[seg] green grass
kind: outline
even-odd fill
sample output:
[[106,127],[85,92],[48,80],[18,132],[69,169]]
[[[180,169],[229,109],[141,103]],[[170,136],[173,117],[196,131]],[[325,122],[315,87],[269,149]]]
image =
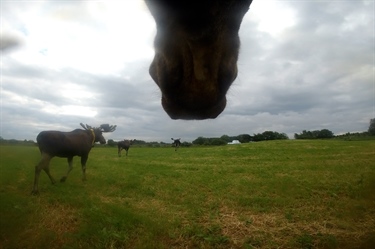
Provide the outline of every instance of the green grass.
[[[0,248],[186,248],[374,248],[375,240],[375,141],[357,141],[323,140],[307,141],[291,140],[264,142],[216,147],[197,147],[181,148],[176,152],[171,148],[130,148],[128,157],[117,157],[117,148],[92,148],[87,165],[87,181],[82,183],[79,157],[74,157],[74,168],[66,182],[52,185],[45,173],[41,173],[39,185],[40,196],[31,195],[35,167],[40,158],[38,148],[30,146],[0,146]],[[51,162],[51,173],[57,180],[67,171],[67,159],[55,158]]]

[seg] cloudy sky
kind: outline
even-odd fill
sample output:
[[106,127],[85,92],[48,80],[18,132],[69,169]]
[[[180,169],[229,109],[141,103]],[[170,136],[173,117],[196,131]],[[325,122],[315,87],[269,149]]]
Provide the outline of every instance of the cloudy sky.
[[161,107],[159,89],[148,74],[148,68],[154,54],[152,45],[155,32],[155,24],[142,0],[103,1],[12,1],[1,0],[1,123],[0,136],[6,139],[34,140],[41,130],[54,130],[69,131],[79,127],[80,121],[96,127],[102,123],[117,124],[117,131],[104,135],[108,139],[120,140],[126,138],[170,142],[170,137],[181,137],[183,141],[191,141],[199,136],[213,137],[260,133],[268,130],[287,133],[290,137],[305,130],[329,129],[336,134],[368,130],[370,118],[375,118],[374,19],[375,1],[345,0],[320,1],[316,0],[254,0],[242,23],[240,33],[242,45],[238,65],[240,73],[227,94],[228,102],[225,110],[217,119],[200,121],[171,120]]

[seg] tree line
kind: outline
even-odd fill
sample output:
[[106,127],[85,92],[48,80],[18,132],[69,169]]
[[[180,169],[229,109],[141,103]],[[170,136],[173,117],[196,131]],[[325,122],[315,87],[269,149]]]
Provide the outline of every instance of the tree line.
[[[260,141],[277,140],[286,140],[290,138],[286,134],[273,131],[264,131],[266,132],[251,135],[247,134],[242,134],[235,136],[222,135],[221,137],[215,137],[209,138],[201,136],[192,141],[192,143],[186,142],[182,142],[180,146],[187,147],[194,145],[224,145],[235,140],[237,140],[242,143],[256,142]],[[310,131],[304,130],[300,133],[295,133],[294,136],[295,139],[321,139],[342,138],[347,139],[358,138],[362,138],[367,137],[371,139],[375,136],[375,118],[370,120],[370,124],[368,130],[364,132],[360,132],[352,133],[349,132],[341,135],[336,135],[331,131],[327,129],[317,130]],[[171,143],[159,142],[154,141],[148,142],[141,140],[134,140],[133,143],[134,146],[145,147],[167,147],[171,146]],[[24,144],[33,145],[36,143],[32,140],[27,140],[3,139],[0,135],[0,144]],[[108,139],[107,144],[109,146],[117,146],[117,142],[112,139]]]
[[204,137],[199,137],[193,141],[192,142],[193,145],[223,145],[233,141],[233,140],[237,140],[241,143],[245,143],[262,141],[271,140],[284,140],[289,139],[287,135],[285,133],[281,133],[273,131],[266,131],[262,133],[255,134],[252,136],[248,134],[242,134],[235,136],[222,135],[221,137],[208,138]]
[[334,133],[331,131],[327,129],[321,129],[323,130],[319,130],[309,131],[303,130],[302,133],[299,134],[295,133],[294,136],[295,139],[319,139],[332,138],[334,137]]
[[336,135],[331,131],[327,129],[318,130],[310,131],[303,130],[300,134],[295,133],[294,136],[295,139],[317,139],[338,138],[350,139],[353,138],[361,138],[375,136],[375,118],[370,120],[370,124],[368,130],[364,132],[360,132],[350,133],[350,132],[340,135]]
[[[269,140],[284,140],[289,139],[285,133],[281,133],[273,131],[264,131],[266,132],[255,134],[252,136],[248,134],[242,134],[235,136],[222,135],[221,137],[205,137],[201,136],[197,138],[190,143],[185,141],[181,143],[181,147],[188,147],[194,145],[224,145],[237,139],[241,143],[245,143],[262,141]],[[134,140],[132,146],[143,147],[167,147],[171,146],[171,143],[159,142],[154,141],[152,142],[148,142],[141,140]],[[110,146],[117,146],[117,142],[110,138],[106,143]]]

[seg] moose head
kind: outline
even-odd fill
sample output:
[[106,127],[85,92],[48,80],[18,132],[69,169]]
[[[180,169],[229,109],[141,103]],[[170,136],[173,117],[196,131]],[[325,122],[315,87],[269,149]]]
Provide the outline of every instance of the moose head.
[[93,134],[93,144],[96,142],[100,142],[101,144],[105,144],[106,142],[105,138],[104,138],[102,133],[105,132],[112,132],[116,130],[117,125],[102,124],[98,127],[93,127],[87,124],[80,123],[81,126],[86,130],[90,130]]
[[252,0],[201,0],[197,1],[187,0],[145,0],[146,4],[155,20],[157,32],[154,41],[155,55],[149,69],[149,73],[160,89],[162,94],[161,101],[164,109],[172,119],[201,119],[216,118],[224,109],[226,105],[226,94],[230,86],[237,76],[237,65],[240,43],[238,32],[244,15],[248,10]]

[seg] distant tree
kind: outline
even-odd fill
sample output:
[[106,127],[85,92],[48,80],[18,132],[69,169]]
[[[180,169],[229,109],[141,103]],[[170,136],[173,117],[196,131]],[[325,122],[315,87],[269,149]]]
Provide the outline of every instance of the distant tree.
[[288,140],[289,138],[287,134],[285,133],[279,133],[277,137],[278,140]]
[[284,133],[280,133],[272,131],[266,131],[261,134],[254,134],[253,138],[253,141],[257,141],[272,140],[284,140],[289,139],[287,135]]
[[368,129],[368,133],[371,135],[375,135],[375,118],[370,120],[370,125]]
[[137,140],[139,139],[135,140],[134,138],[133,145],[146,145],[146,142],[142,140]]
[[188,142],[185,141],[181,143],[181,146],[184,147],[190,147],[192,144]]
[[220,138],[212,138],[208,141],[210,141],[209,144],[210,145],[223,145],[227,144],[227,141]]
[[193,141],[191,142],[195,145],[204,145],[207,141],[207,139],[203,137],[199,137]]
[[280,138],[280,136],[281,138],[280,133],[271,131],[265,131],[263,134],[263,135],[266,141],[267,140],[276,140]]
[[259,133],[258,134],[254,134],[253,137],[253,141],[257,141],[255,142],[260,141],[261,141],[265,140],[263,134]]
[[312,139],[312,134],[309,130],[309,132],[305,130],[303,130],[302,133],[299,134],[295,133],[294,136],[295,139]]
[[371,136],[367,131],[365,132],[358,132],[352,133],[348,132],[344,134],[338,135],[333,136],[336,138],[348,140],[357,139],[363,139],[367,137],[371,137]]
[[112,139],[108,139],[107,144],[112,147],[116,146],[118,144]]
[[318,138],[332,138],[334,137],[334,133],[331,131],[327,129],[323,129],[319,131],[317,137]]
[[211,138],[199,137],[193,141],[192,140],[192,144],[197,145],[224,145],[228,143],[227,140],[222,139],[222,137],[220,138]]
[[327,129],[323,129],[321,130],[308,131],[304,130],[299,134],[295,133],[294,135],[295,139],[308,139],[333,138],[334,136],[333,132]]
[[155,141],[151,141],[153,142],[148,142],[147,145],[149,147],[161,147],[159,142]]
[[221,139],[227,142],[227,143],[231,141],[231,138],[227,135],[223,135],[219,138]]
[[237,140],[238,140],[242,143],[247,143],[251,141],[252,141],[252,136],[251,136],[248,134],[242,134],[237,136]]

